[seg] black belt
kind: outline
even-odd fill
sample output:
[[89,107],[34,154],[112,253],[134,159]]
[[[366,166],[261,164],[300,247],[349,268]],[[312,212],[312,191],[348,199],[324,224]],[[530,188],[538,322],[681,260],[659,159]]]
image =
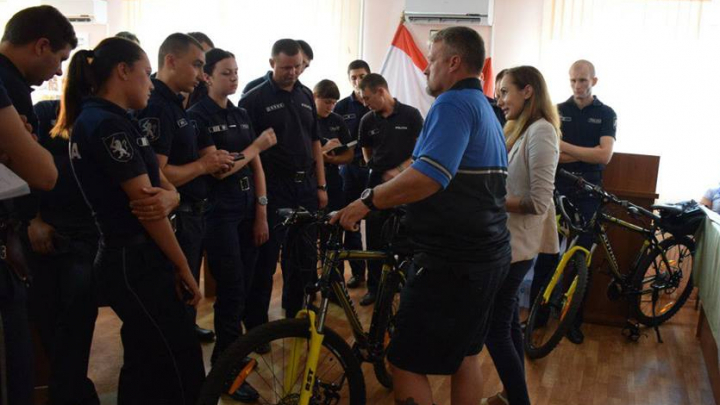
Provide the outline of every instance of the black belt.
[[239,183],[241,190],[242,191],[246,191],[250,190],[250,181],[249,177],[246,176],[239,179]]
[[136,235],[125,236],[101,237],[100,244],[106,247],[115,248],[128,247],[140,245],[148,243],[153,242],[150,236],[145,233],[134,234]]
[[305,179],[309,177],[309,172],[307,171],[297,171],[293,173],[291,177],[295,183],[302,183]]
[[198,215],[204,214],[209,210],[210,206],[208,199],[197,200],[199,201],[187,202],[181,202],[175,211],[178,212],[188,213],[192,213]]

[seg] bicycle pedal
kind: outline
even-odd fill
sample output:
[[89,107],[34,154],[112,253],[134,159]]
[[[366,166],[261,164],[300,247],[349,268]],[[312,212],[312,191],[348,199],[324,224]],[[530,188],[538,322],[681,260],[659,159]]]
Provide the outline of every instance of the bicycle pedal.
[[622,330],[621,334],[631,341],[635,342],[639,342],[640,337],[644,336],[647,337],[647,334],[641,333],[640,330],[640,324],[638,323],[632,322],[628,320],[625,327]]

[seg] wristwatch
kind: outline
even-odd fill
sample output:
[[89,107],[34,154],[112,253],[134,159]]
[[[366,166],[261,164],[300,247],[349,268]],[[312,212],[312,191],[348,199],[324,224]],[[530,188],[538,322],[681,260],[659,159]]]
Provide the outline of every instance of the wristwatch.
[[360,200],[365,204],[367,208],[373,211],[377,210],[377,208],[373,203],[374,192],[372,188],[367,188],[361,193]]
[[258,196],[257,199],[256,198],[258,204],[262,206],[267,206],[268,204],[268,200],[267,196]]
[[327,188],[327,184],[322,184],[324,185],[319,185],[318,184],[317,189],[323,191],[327,191],[328,187]]

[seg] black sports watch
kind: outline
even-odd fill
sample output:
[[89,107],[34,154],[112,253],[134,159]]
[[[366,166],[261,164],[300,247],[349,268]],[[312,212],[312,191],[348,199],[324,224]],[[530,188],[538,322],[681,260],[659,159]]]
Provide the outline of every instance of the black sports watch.
[[323,191],[327,191],[328,189],[327,184],[322,184],[324,185],[319,185],[318,184],[317,189]]
[[377,210],[377,208],[373,203],[374,192],[373,188],[367,188],[361,193],[360,200],[365,204],[367,208],[373,211]]

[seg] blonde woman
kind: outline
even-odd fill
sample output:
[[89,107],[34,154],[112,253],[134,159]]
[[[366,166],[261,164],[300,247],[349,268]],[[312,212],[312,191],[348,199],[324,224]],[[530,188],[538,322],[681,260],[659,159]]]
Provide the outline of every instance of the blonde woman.
[[504,130],[508,154],[508,170],[506,208],[508,213],[508,228],[511,234],[512,263],[507,276],[496,296],[493,315],[486,343],[505,389],[482,403],[492,405],[499,404],[530,405],[525,378],[524,367],[523,339],[519,321],[517,292],[521,282],[531,267],[538,253],[557,253],[558,242],[553,201],[554,179],[559,157],[559,117],[556,109],[549,97],[546,84],[542,75],[535,67],[521,66],[507,70],[497,91],[497,101],[507,120]]

